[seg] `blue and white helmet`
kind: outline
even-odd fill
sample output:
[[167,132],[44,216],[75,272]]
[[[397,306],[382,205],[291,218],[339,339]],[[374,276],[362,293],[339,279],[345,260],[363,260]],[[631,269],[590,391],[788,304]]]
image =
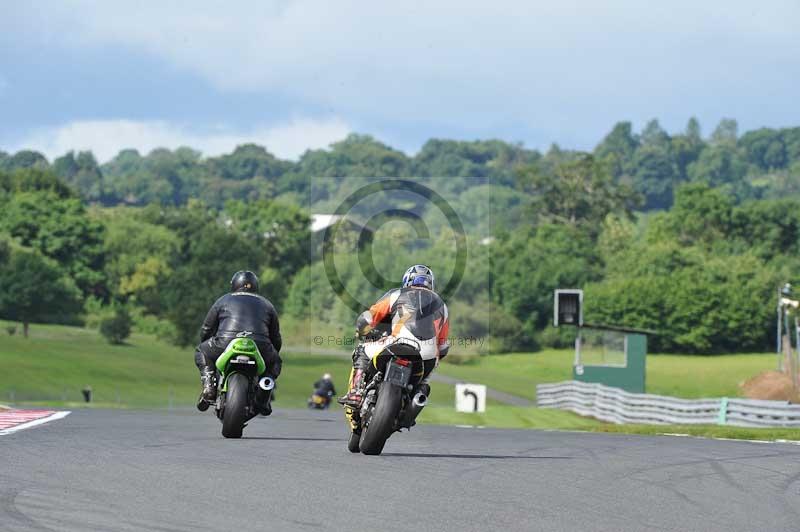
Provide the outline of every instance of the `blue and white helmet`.
[[435,279],[433,271],[425,265],[417,264],[407,269],[402,280],[402,287],[420,286],[434,291]]

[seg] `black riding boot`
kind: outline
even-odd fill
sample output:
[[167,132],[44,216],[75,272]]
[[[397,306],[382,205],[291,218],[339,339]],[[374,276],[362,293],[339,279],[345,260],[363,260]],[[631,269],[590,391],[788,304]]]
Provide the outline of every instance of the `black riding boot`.
[[363,345],[359,345],[354,349],[352,357],[353,363],[353,369],[350,376],[349,389],[345,395],[337,399],[337,402],[347,407],[351,407],[355,409],[360,407],[366,385],[367,372],[370,362]]
[[201,369],[201,384],[203,388],[196,405],[199,411],[205,411],[209,408],[210,404],[216,400],[217,389],[216,386],[216,372],[211,368],[205,367]]
[[337,400],[340,404],[354,408],[360,407],[366,383],[366,372],[362,369],[354,369],[352,375],[349,392]]

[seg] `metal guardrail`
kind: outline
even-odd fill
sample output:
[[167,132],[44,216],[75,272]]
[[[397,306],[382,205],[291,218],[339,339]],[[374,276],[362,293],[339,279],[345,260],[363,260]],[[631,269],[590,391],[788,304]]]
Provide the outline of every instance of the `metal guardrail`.
[[537,385],[537,407],[554,408],[569,410],[578,414],[618,424],[718,424],[751,427],[800,427],[800,406],[783,401],[772,401],[731,398],[703,399],[684,399],[658,395],[630,393],[620,389],[599,384],[574,381],[566,381],[558,383]]

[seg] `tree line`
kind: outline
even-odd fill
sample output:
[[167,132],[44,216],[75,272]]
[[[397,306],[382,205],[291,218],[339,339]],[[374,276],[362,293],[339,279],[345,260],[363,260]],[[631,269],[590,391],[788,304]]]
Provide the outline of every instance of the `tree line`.
[[[156,149],[144,156],[135,150],[125,149],[108,162],[100,165],[91,152],[68,153],[49,163],[42,154],[32,151],[22,151],[12,155],[0,151],[0,170],[11,171],[20,168],[49,168],[75,190],[85,201],[105,205],[185,205],[189,199],[198,199],[211,206],[221,208],[228,199],[254,200],[287,197],[293,201],[309,193],[310,182],[321,177],[401,177],[405,176],[466,177],[491,180],[495,183],[512,185],[517,167],[528,164],[550,164],[564,156],[576,156],[581,154],[554,145],[545,153],[497,140],[467,142],[437,139],[427,141],[416,155],[410,156],[368,136],[354,134],[324,150],[308,150],[297,162],[278,159],[261,146],[253,144],[239,146],[230,154],[205,158],[199,152],[187,147],[174,150]],[[686,182],[705,182],[714,187],[725,187],[739,200],[777,198],[800,193],[796,178],[800,170],[800,128],[760,129],[739,135],[736,120],[723,119],[707,137],[703,136],[699,122],[693,118],[688,121],[684,131],[671,135],[654,119],[636,134],[630,122],[618,122],[591,153],[599,160],[606,160],[615,179],[630,186],[643,197],[643,210],[670,208],[676,188]]]
[[[131,149],[100,166],[90,152],[69,153],[51,162],[36,152],[0,153],[0,317],[23,322],[84,323],[91,327],[128,317],[134,328],[186,345],[195,342],[200,319],[236,269],[251,269],[261,276],[263,290],[289,319],[310,319],[349,332],[354,313],[332,289],[310,221],[314,213],[332,213],[351,193],[381,177],[407,177],[434,190],[451,204],[465,227],[468,252],[464,277],[450,299],[454,335],[487,336],[486,351],[529,350],[568,343],[567,333],[549,327],[554,287],[585,287],[588,320],[659,330],[650,345],[656,351],[708,353],[770,350],[775,288],[797,277],[800,236],[800,128],[756,130],[740,136],[734,121],[725,120],[705,139],[696,120],[690,120],[684,132],[670,136],[654,120],[636,134],[629,123],[618,123],[591,153],[553,147],[544,153],[499,141],[429,140],[413,158],[368,136],[353,135],[325,150],[309,150],[296,162],[280,160],[258,145],[243,145],[227,155],[205,158],[190,148],[158,149],[144,156]],[[389,289],[409,263],[427,262],[440,271],[439,286],[444,287],[456,269],[453,225],[431,204],[412,194],[393,191],[373,194],[353,211],[363,221],[383,206],[400,206],[423,221],[430,234],[422,238],[412,224],[385,215],[366,250],[344,234],[335,267],[345,289],[364,302],[379,297],[378,289]],[[363,276],[366,252],[375,266],[368,283]]]

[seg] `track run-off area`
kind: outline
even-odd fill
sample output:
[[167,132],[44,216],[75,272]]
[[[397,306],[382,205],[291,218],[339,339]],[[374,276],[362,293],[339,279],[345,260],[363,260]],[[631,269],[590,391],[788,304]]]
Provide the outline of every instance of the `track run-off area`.
[[659,436],[469,428],[423,425],[391,437],[381,457],[351,455],[346,448],[347,430],[339,410],[326,411],[278,410],[269,418],[252,419],[241,440],[223,440],[215,416],[189,411],[79,410],[62,419],[0,437],[0,528],[4,531],[60,531],[339,530],[423,531],[506,530],[710,531],[797,530],[800,526],[800,446]]
[[69,411],[35,410],[9,409],[3,406],[0,410],[0,435],[8,434],[59,419],[63,418],[70,413]]

